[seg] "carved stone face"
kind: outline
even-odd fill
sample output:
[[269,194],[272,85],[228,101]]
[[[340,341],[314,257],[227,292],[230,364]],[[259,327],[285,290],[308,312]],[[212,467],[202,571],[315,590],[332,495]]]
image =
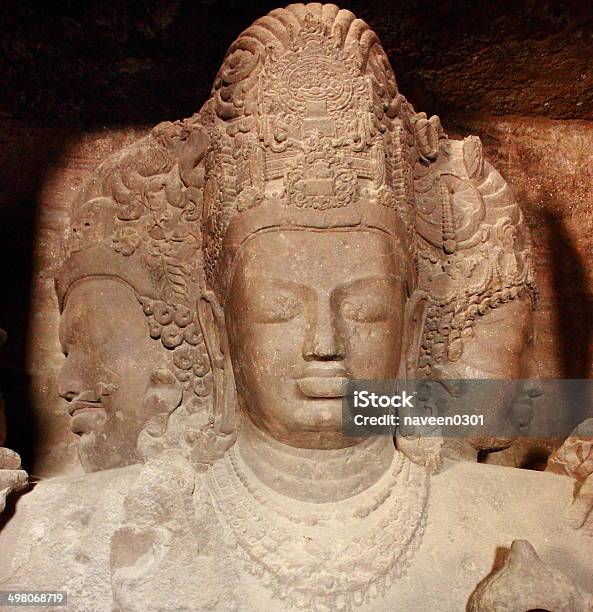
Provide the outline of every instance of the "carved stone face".
[[72,431],[80,437],[78,448],[80,459],[85,471],[94,471],[127,465],[137,462],[136,445],[139,432],[153,414],[144,401],[152,374],[162,360],[157,344],[150,338],[146,318],[133,290],[122,282],[105,277],[79,280],[70,290],[60,321],[60,340],[66,359],[60,375],[59,393],[68,403]]
[[345,379],[396,378],[401,355],[404,324],[405,286],[398,260],[403,256],[393,239],[378,231],[278,231],[256,235],[247,241],[240,254],[225,311],[231,358],[241,407],[256,425],[284,443],[303,448],[334,448],[354,443],[341,436],[341,399]]
[[[525,291],[521,296],[490,310],[475,322],[473,337],[465,339],[462,359],[443,368],[443,378],[478,379],[509,379],[514,380],[529,379],[531,374],[533,343],[533,313],[530,296]],[[531,380],[529,383],[501,384],[489,398],[488,404],[484,405],[483,388],[468,386],[457,403],[450,403],[451,414],[461,413],[469,407],[478,407],[479,412],[488,420],[488,429],[493,437],[475,438],[471,442],[477,448],[503,448],[512,444],[514,431],[511,426],[528,427],[535,415],[535,407],[530,396],[534,388]]]
[[462,377],[471,378],[501,378],[520,379],[529,377],[529,358],[533,343],[533,311],[529,295],[525,292],[522,296],[508,302],[490,311],[475,323],[474,337],[465,342],[462,363]]

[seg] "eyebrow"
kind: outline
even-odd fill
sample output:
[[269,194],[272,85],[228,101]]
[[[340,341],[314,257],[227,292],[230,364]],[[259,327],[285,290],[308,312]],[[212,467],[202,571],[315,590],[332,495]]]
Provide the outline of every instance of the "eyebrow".
[[[403,277],[399,274],[380,275],[365,276],[352,280],[332,288],[331,292],[333,293],[345,291],[349,289],[355,289],[358,285],[362,286],[378,282],[395,285],[397,281],[401,281]],[[311,291],[312,287],[295,281],[273,276],[263,279],[263,282],[270,285],[274,285],[286,289],[300,291]]]
[[[396,284],[396,282],[402,280],[402,276],[398,274],[367,276],[352,280],[337,286],[331,291],[340,291],[348,289],[358,285],[370,284],[376,282],[382,282],[390,284]],[[302,290],[307,291],[311,289],[310,285],[303,284],[295,281],[277,277],[267,277],[263,279],[263,283],[277,285],[284,288]]]
[[298,282],[277,277],[266,277],[262,280],[262,284],[267,285],[272,285],[291,290],[306,291],[311,291],[311,287],[307,285]]
[[349,289],[355,289],[358,285],[362,286],[373,283],[380,282],[393,285],[397,284],[397,281],[403,281],[402,276],[397,274],[390,274],[388,275],[373,275],[359,278],[340,285],[333,290],[336,291],[345,291]]

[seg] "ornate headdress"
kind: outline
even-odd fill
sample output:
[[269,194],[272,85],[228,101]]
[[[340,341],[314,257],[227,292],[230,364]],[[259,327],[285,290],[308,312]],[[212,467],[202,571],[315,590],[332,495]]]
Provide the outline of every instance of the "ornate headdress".
[[414,184],[416,203],[416,230],[418,250],[419,284],[429,294],[429,306],[419,362],[420,373],[438,378],[441,365],[459,360],[463,353],[464,340],[473,336],[473,325],[479,317],[502,304],[525,294],[529,296],[534,308],[538,302],[533,268],[530,236],[521,211],[504,179],[484,158],[480,139],[470,135],[462,141],[448,140],[441,144],[441,155],[429,169],[417,164],[414,169]]
[[331,5],[310,4],[275,10],[243,32],[231,47],[215,82],[212,97],[200,113],[212,146],[206,161],[206,181],[202,222],[205,269],[209,285],[223,298],[227,292],[234,256],[246,236],[273,226],[329,228],[374,228],[399,236],[410,256],[413,252],[413,184],[411,170],[415,161],[436,157],[439,137],[443,136],[438,119],[415,113],[399,92],[389,62],[374,32],[350,12]]

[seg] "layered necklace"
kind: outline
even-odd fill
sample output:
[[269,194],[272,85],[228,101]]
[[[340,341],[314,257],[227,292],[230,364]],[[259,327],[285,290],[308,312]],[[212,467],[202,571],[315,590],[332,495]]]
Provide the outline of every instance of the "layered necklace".
[[[254,453],[248,435],[230,450],[206,474],[215,510],[237,544],[237,551],[248,572],[260,578],[276,597],[287,602],[292,608],[349,611],[385,594],[394,582],[403,576],[421,541],[424,529],[429,480],[426,471],[408,460],[392,446],[390,452],[391,464],[374,483],[351,496],[335,501],[304,501],[302,491],[308,487],[325,487],[331,500],[332,490],[338,491],[342,480],[357,489],[357,481],[364,481],[364,466],[374,450],[381,453],[379,440],[368,440],[362,453],[351,451],[345,454],[345,470],[339,466],[339,455],[334,451],[317,451],[313,461],[294,456],[295,450],[275,442],[265,453],[272,462],[268,470],[281,486],[282,493],[262,482],[246,459],[261,455],[261,450]],[[331,457],[326,471],[320,458],[324,452]],[[283,493],[292,482],[295,495]],[[317,482],[315,473],[324,475]]]

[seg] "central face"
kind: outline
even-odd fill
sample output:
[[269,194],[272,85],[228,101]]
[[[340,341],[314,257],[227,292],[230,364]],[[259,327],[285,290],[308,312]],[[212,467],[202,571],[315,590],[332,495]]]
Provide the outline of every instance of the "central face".
[[402,255],[395,241],[383,233],[366,231],[310,231],[277,231],[256,235],[245,244],[238,259],[225,313],[232,362],[240,405],[256,425],[280,441],[301,448],[338,448],[355,442],[343,438],[341,432],[342,397],[347,379],[377,379],[397,377],[402,348],[403,316],[405,301],[405,288],[400,263]]

